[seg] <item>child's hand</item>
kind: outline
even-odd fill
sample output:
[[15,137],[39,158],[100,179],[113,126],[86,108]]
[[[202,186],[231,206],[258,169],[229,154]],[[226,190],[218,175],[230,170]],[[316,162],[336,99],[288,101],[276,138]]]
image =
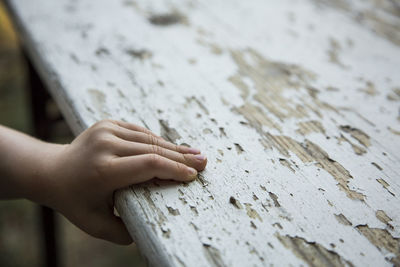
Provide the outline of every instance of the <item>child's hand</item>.
[[144,128],[124,122],[106,120],[97,123],[82,133],[69,145],[58,145],[43,143],[33,146],[32,150],[43,148],[37,152],[36,157],[42,157],[36,169],[35,181],[28,182],[29,188],[24,191],[29,191],[27,198],[53,208],[63,214],[73,223],[86,232],[93,236],[121,244],[128,244],[132,242],[131,238],[120,218],[113,215],[113,194],[114,190],[155,178],[182,181],[190,181],[196,178],[197,172],[204,169],[206,165],[206,158],[197,150],[183,146],[177,146],[164,140]]

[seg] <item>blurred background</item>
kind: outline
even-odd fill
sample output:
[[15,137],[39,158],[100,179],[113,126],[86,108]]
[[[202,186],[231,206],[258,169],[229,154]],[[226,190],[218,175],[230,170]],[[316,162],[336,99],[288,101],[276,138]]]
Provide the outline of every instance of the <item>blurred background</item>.
[[[7,126],[32,135],[33,129],[30,94],[28,88],[27,65],[20,48],[17,37],[4,7],[0,0],[0,124]],[[26,200],[14,200],[10,201],[0,201],[0,267],[20,267],[27,266],[31,267],[44,266],[43,245],[43,236],[39,206]],[[56,214],[56,219],[58,230],[56,238],[60,246],[59,262],[62,267],[96,266],[100,267],[107,266],[147,266],[134,244],[126,247],[114,245],[108,242],[93,238],[88,235],[67,221],[63,216]],[[73,137],[64,121],[60,120],[52,127],[50,141],[64,143],[72,141]],[[46,108],[54,116],[59,116],[57,106],[52,102],[48,102]]]

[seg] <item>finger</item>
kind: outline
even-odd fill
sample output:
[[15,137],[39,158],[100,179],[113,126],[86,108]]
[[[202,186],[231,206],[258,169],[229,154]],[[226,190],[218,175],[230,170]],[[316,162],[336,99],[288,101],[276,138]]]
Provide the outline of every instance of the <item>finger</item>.
[[181,181],[193,181],[197,176],[197,171],[194,169],[183,164],[161,156],[157,154],[143,154],[134,156],[117,158],[113,159],[110,165],[110,171],[113,173],[113,177],[117,177],[112,181],[115,181],[115,189],[150,180],[154,178]]
[[127,129],[123,127],[120,127],[116,130],[115,135],[120,138],[127,141],[142,143],[146,144],[155,145],[171,150],[186,154],[200,154],[201,152],[197,149],[185,146],[179,146],[171,143],[162,139],[160,139],[152,135],[137,131],[132,131]]
[[101,229],[97,231],[94,235],[95,237],[107,240],[114,243],[122,245],[128,245],[133,242],[132,238],[126,228],[126,227],[120,218],[109,214],[105,214],[104,216],[100,216],[96,221],[100,224]]
[[141,126],[140,126],[126,122],[120,121],[114,121],[115,124],[121,127],[125,128],[129,130],[141,132],[151,135],[159,139],[165,140],[163,138],[159,136],[147,129]]
[[176,151],[164,148],[160,146],[126,141],[120,139],[115,148],[115,152],[118,156],[123,157],[138,155],[143,154],[157,154],[164,157],[174,161],[182,163],[186,165],[194,168],[199,171],[203,170],[206,166],[207,160],[205,156],[200,154],[192,155],[194,154],[186,154],[180,153]]

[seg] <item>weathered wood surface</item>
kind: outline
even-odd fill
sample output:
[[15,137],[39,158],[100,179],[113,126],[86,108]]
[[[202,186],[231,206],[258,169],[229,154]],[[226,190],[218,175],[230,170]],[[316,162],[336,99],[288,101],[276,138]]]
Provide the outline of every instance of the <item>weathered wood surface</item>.
[[114,118],[141,124],[177,143],[188,143],[205,151],[209,160],[207,168],[195,182],[186,185],[156,181],[124,190],[117,195],[117,208],[142,251],[151,264],[167,266],[265,266],[274,265],[381,266],[400,265],[400,12],[400,3],[396,1],[305,0],[245,1],[234,0],[230,1],[66,0],[9,0],[9,6],[27,48],[74,131],[78,133],[99,119]]

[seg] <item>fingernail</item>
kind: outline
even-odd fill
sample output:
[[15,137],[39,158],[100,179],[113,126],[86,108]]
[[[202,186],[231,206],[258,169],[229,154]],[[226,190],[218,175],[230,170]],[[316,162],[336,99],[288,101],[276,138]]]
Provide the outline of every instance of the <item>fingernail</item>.
[[194,168],[188,167],[187,167],[189,174],[189,178],[195,178],[197,176],[197,172]]
[[189,153],[192,154],[200,154],[201,153],[200,150],[193,148],[190,147],[188,150]]
[[198,160],[203,161],[207,158],[205,156],[201,154],[198,154],[196,155],[193,156]]

